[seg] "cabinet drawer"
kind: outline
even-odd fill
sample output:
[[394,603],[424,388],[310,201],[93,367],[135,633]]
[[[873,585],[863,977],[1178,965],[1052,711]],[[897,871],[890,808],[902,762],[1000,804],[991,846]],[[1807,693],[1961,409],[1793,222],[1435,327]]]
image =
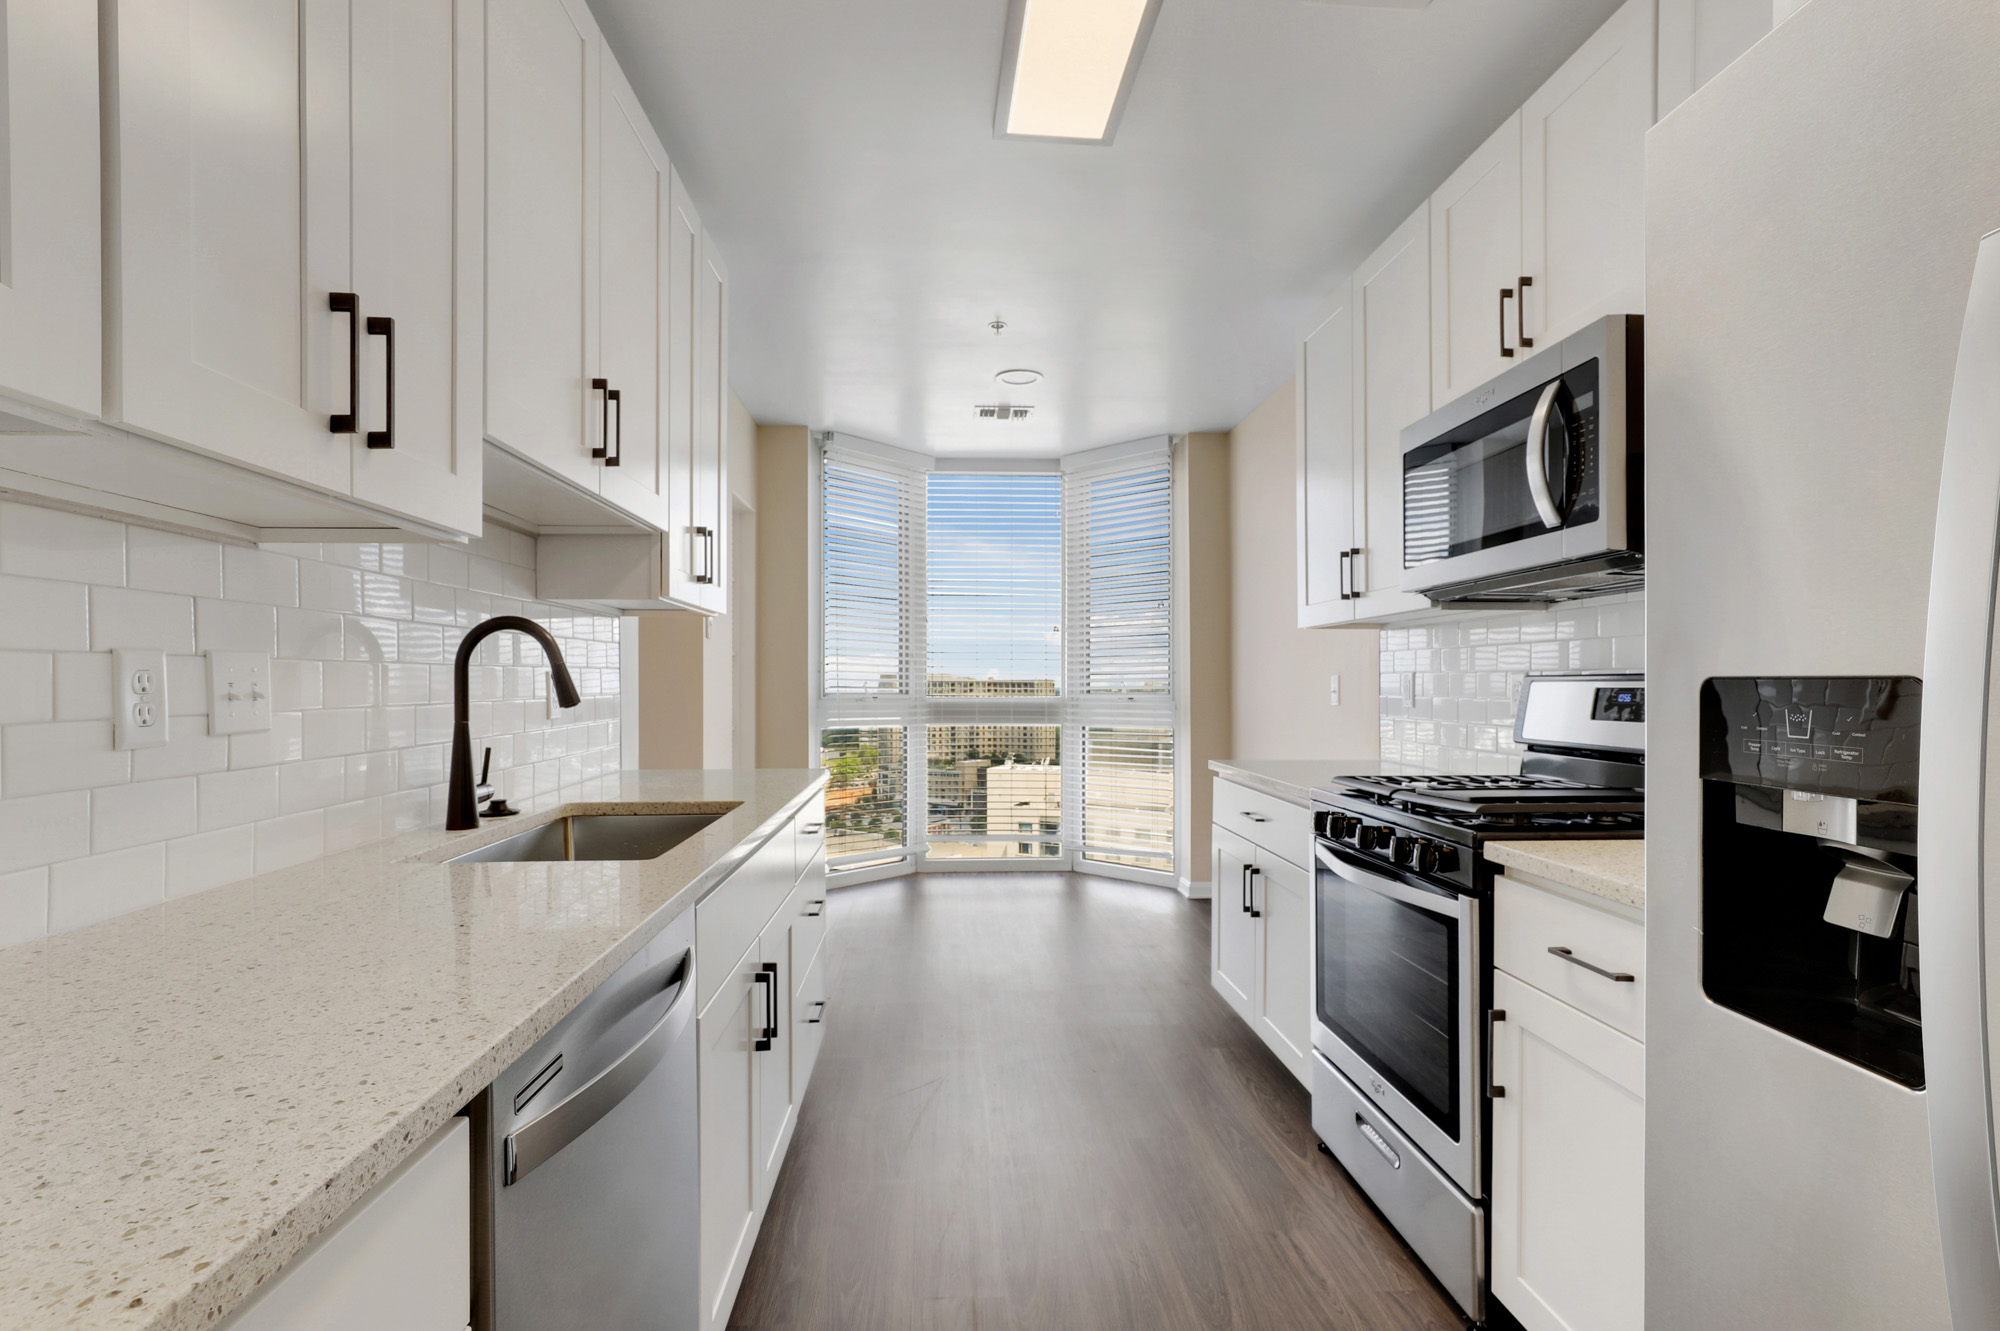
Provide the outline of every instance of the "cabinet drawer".
[[826,932],[828,903],[824,877],[808,875],[795,889],[787,904],[792,913],[792,954],[794,973],[801,972],[810,959],[818,954]]
[[793,834],[790,828],[781,829],[696,907],[697,999],[701,1008],[729,977],[728,966],[754,944],[768,921],[781,909],[795,884]]
[[[1642,1039],[1645,990],[1645,926],[1598,908],[1556,895],[1502,874],[1496,878],[1494,912],[1495,966],[1637,1039]],[[1634,977],[1628,981],[1615,980],[1579,964]],[[1550,952],[1550,948],[1567,948],[1569,957]]]
[[823,791],[797,813],[793,821],[793,837],[795,877],[802,877],[825,853],[825,826],[826,810],[825,797]]
[[1212,818],[1213,823],[1302,868],[1311,864],[1311,823],[1310,810],[1218,778],[1215,782]]
[[800,977],[791,1007],[794,1035],[791,1049],[793,1094],[802,1099],[822,1042],[826,1004],[824,977],[824,954],[822,949],[812,960]]

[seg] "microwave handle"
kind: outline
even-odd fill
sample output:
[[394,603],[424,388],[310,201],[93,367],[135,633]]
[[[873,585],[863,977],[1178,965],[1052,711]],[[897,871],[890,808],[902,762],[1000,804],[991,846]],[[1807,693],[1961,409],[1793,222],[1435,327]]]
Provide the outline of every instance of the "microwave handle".
[[1559,410],[1558,400],[1563,384],[1560,378],[1548,384],[1541,395],[1533,413],[1524,450],[1527,475],[1531,496],[1538,514],[1546,527],[1552,530],[1561,529],[1563,516],[1551,491],[1547,475],[1545,445],[1546,431],[1551,414]]

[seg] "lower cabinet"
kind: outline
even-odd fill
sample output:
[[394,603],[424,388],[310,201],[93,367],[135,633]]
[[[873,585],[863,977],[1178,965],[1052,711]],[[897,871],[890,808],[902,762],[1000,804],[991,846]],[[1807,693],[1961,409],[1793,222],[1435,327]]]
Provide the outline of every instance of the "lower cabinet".
[[1644,1059],[1642,1043],[1501,970],[1494,980],[1493,1082],[1505,1092],[1492,1100],[1492,1290],[1529,1331],[1639,1331],[1644,1321],[1643,1203]]
[[[825,1009],[820,952],[826,929],[827,896],[823,855],[799,862],[796,851],[802,824],[814,826],[822,819],[814,804],[778,833],[728,881],[697,907],[697,960],[700,970],[717,981],[698,1015],[700,1132],[700,1325],[704,1331],[726,1325],[797,1121],[798,1109],[817,1056]],[[704,944],[732,951],[742,940],[746,918],[759,927],[729,966],[701,955]],[[773,911],[769,904],[773,881],[787,890]]]
[[[1305,1086],[1311,1086],[1311,875],[1286,856],[1217,823],[1212,832],[1212,985]],[[1215,805],[1218,819],[1246,804],[1257,834],[1272,844],[1296,844],[1298,855],[1310,853],[1309,813],[1219,780]]]
[[362,1326],[381,1331],[463,1331],[471,1318],[470,1153],[469,1120],[459,1116],[445,1126],[273,1276],[220,1326],[226,1331],[344,1331]]

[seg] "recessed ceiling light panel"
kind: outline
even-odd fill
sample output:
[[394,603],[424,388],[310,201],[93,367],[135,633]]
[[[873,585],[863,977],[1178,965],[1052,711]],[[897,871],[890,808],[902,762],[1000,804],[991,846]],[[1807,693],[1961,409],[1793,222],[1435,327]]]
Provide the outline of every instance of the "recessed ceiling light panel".
[[1040,381],[1044,377],[1041,371],[1025,368],[1000,370],[995,376],[997,382],[1010,386],[1027,386]]
[[1010,0],[1006,45],[1004,49],[995,124],[995,136],[1106,145],[1111,139],[1128,96],[1161,0]]

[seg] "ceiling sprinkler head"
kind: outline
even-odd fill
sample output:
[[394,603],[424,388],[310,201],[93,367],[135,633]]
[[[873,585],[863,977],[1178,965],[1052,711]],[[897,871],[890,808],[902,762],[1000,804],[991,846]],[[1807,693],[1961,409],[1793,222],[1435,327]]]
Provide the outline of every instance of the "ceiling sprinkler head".
[[1006,321],[997,317],[988,324],[988,326],[996,336],[1000,335],[1007,326]]

